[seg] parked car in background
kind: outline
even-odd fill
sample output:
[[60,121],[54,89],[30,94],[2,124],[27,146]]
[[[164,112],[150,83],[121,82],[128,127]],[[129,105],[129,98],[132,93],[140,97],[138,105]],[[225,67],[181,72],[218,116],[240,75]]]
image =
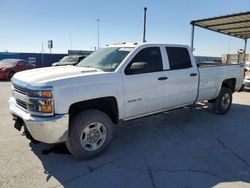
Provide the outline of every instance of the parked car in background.
[[85,56],[79,55],[71,55],[63,57],[59,62],[56,62],[51,65],[53,66],[61,66],[70,65],[74,65],[78,64],[81,60],[85,58]]
[[244,80],[244,89],[249,90],[250,90],[250,71],[246,71],[245,73]]
[[4,59],[0,61],[0,79],[6,79],[10,80],[15,73],[18,72],[30,69],[36,68],[36,65],[32,64],[25,60],[21,59]]
[[248,71],[250,71],[250,62],[246,62],[245,65],[245,69]]

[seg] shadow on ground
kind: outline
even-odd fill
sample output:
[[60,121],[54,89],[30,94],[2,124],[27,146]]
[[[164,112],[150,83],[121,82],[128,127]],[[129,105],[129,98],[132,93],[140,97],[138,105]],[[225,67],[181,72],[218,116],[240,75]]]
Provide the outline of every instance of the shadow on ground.
[[249,119],[250,106],[233,104],[230,114],[224,115],[216,115],[208,108],[206,104],[197,104],[193,110],[188,109],[182,109],[131,121],[119,125],[115,127],[115,137],[107,152],[95,159],[86,161],[77,161],[71,156],[63,144],[59,145],[34,144],[30,143],[31,148],[41,161],[44,167],[44,173],[47,174],[47,182],[52,177],[56,178],[64,187],[156,187],[211,187],[223,182],[239,181],[250,182],[250,132]]
[[10,80],[4,79],[0,79],[0,82],[10,82]]

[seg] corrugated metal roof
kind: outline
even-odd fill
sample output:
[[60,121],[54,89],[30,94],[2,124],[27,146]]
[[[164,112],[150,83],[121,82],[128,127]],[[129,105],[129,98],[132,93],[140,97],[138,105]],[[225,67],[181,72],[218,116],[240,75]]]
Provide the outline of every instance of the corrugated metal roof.
[[210,18],[199,20],[192,20],[190,24],[197,26],[214,31],[228,35],[243,39],[247,39],[250,38],[250,11],[246,12],[222,16]]

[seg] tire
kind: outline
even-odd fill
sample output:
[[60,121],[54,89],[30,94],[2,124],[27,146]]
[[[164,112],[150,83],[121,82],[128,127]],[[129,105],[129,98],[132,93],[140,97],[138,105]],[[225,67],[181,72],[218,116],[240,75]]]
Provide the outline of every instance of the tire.
[[220,92],[217,98],[216,98],[214,103],[213,104],[213,109],[216,114],[223,114],[221,115],[228,113],[231,107],[232,101],[232,93],[231,89],[224,87],[222,87]]
[[106,150],[111,142],[113,134],[112,128],[113,124],[109,116],[102,112],[97,110],[88,110],[80,113],[74,117],[70,124],[69,135],[68,141],[66,143],[67,148],[72,154],[75,158],[80,159],[90,159],[98,156]]

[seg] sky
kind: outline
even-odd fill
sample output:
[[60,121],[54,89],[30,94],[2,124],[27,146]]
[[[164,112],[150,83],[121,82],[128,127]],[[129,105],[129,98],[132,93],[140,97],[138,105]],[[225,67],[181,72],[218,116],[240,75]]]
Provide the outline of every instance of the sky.
[[[52,50],[53,53],[67,53],[68,49],[77,50],[93,50],[98,46],[97,33],[97,19],[100,19],[99,25],[100,45],[102,47],[109,44],[120,42],[142,42],[143,32],[143,9],[147,5],[147,25],[146,38],[147,42],[158,43],[183,44],[190,45],[191,31],[190,21],[200,19],[248,11],[250,10],[250,0],[155,0],[62,0],[0,0],[0,51],[19,52],[41,52],[43,47],[44,52],[49,52],[48,45],[48,40],[53,40],[54,46]],[[199,28],[196,28],[195,32],[194,55],[217,56],[227,53],[236,53],[237,50],[244,47],[244,40],[238,39]],[[250,41],[249,39],[247,51],[250,52]]]

